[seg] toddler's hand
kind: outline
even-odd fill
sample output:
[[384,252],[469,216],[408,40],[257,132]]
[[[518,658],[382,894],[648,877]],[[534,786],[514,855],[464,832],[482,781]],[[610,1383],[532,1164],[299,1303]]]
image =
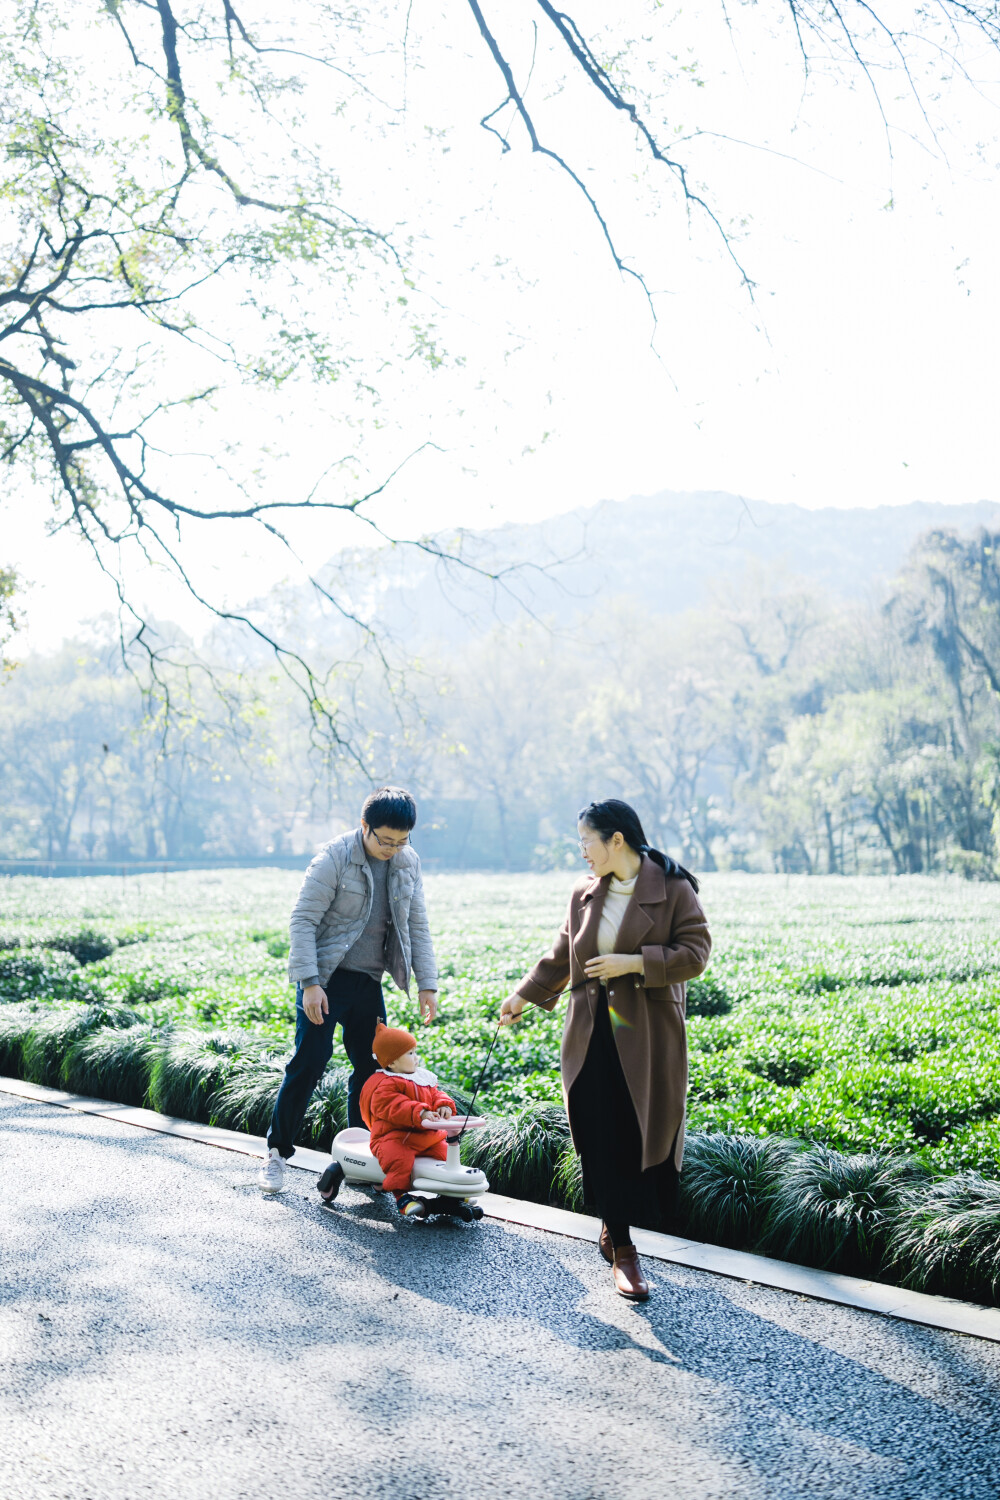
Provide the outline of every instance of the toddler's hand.
[[440,1120],[441,1116],[439,1112],[434,1110],[426,1110],[422,1113],[421,1120],[421,1124],[425,1127]]
[[446,1120],[452,1117],[454,1112],[450,1106],[440,1106],[437,1111],[439,1118]]

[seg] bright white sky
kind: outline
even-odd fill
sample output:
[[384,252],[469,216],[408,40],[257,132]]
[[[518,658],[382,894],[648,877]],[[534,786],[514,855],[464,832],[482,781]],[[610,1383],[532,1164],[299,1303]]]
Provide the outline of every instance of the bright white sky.
[[[737,249],[757,285],[755,306],[741,290],[715,238],[672,208],[645,215],[637,206],[670,199],[625,132],[598,138],[584,109],[571,101],[555,143],[601,169],[587,175],[614,225],[620,247],[658,293],[655,337],[644,297],[617,276],[587,205],[551,165],[528,154],[516,125],[506,157],[476,122],[502,96],[472,30],[442,53],[436,0],[416,1],[407,114],[383,142],[356,137],[344,175],[344,201],[379,223],[390,219],[426,229],[424,271],[440,281],[445,344],[466,354],[465,370],[441,377],[439,404],[402,409],[384,452],[394,462],[429,434],[446,450],[414,459],[378,514],[401,534],[536,519],[600,500],[663,490],[715,489],[810,507],[998,499],[997,349],[1000,344],[1000,284],[996,278],[999,62],[987,53],[970,60],[979,85],[938,85],[936,67],[919,78],[939,139],[934,143],[896,76],[880,80],[886,105],[897,125],[890,149],[875,103],[862,83],[817,75],[807,88],[788,28],[769,37],[757,23],[764,7],[731,10],[734,32],[700,6],[671,20],[669,36],[681,62],[696,56],[704,88],[682,76],[669,93],[683,134],[698,126],[751,144],[708,139],[678,147],[727,221],[748,220]],[[47,537],[39,513],[9,505],[0,510],[0,561],[18,565],[32,585],[28,598],[29,645],[49,645],[112,602],[77,544]],[[290,570],[250,538],[201,537],[205,586],[238,601]],[[362,537],[328,520],[295,524],[295,544],[314,561]],[[322,467],[323,435],[303,430],[288,484],[308,488]],[[197,621],[172,584],[149,580],[146,599],[196,630]],[[582,24],[607,10],[588,1],[573,10]],[[528,100],[545,121],[545,78]],[[650,11],[640,0],[623,1],[623,15]],[[444,132],[428,150],[427,122]],[[498,256],[513,263],[503,275],[490,268]],[[635,169],[646,173],[641,194],[630,180]],[[511,42],[522,77],[529,62]]]

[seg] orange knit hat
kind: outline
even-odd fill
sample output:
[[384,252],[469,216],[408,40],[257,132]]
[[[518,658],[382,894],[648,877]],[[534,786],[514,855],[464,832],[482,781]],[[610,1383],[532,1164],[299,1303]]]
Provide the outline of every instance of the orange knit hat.
[[385,1067],[396,1061],[401,1055],[417,1046],[416,1038],[409,1032],[401,1028],[391,1028],[378,1020],[373,1045],[373,1053],[380,1065]]

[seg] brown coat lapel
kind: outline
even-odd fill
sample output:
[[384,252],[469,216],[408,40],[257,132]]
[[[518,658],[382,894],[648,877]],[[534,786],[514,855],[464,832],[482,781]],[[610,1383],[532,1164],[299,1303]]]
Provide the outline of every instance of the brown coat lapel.
[[609,882],[595,877],[586,888],[579,892],[580,912],[577,928],[572,937],[572,948],[575,961],[574,967],[582,974],[587,961],[597,954],[597,935]]
[[616,950],[623,953],[639,953],[654,925],[653,908],[665,899],[666,878],[657,863],[643,858],[632,897],[626,908],[618,934]]

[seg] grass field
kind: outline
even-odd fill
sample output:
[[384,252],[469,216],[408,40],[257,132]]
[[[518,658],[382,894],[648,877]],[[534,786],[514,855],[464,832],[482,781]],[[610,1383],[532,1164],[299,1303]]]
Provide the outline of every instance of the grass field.
[[[707,876],[702,892],[716,942],[708,973],[690,987],[691,1129],[806,1138],[849,1152],[903,1147],[940,1172],[972,1167],[1000,1178],[1000,888],[954,880]],[[0,880],[0,1001],[100,1000],[123,1006],[153,1023],[242,1031],[277,1068],[291,1043],[292,993],[286,982],[287,918],[300,878],[283,870],[68,880]],[[478,1075],[503,995],[551,940],[563,916],[572,874],[541,875],[435,875],[426,880],[429,911],[442,974],[441,1021],[421,1033],[423,1056],[445,1081],[467,1093]],[[539,1012],[500,1038],[487,1074],[481,1102],[493,1113],[557,1101],[561,1007],[551,1017]],[[413,1025],[416,1007],[388,987],[389,1017]]]

